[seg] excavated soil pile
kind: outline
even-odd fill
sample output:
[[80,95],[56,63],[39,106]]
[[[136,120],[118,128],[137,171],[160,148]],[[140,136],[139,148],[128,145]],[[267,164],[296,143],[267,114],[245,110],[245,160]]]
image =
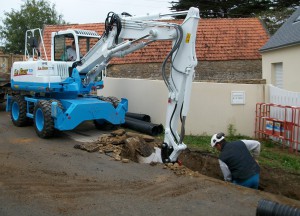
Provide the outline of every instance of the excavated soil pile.
[[135,161],[133,162],[138,162],[138,155],[145,157],[150,156],[154,151],[154,147],[160,147],[160,141],[151,136],[132,132],[127,132],[123,129],[119,129],[108,134],[101,135],[96,142],[92,143],[88,143],[78,144],[73,147],[90,152],[97,152],[102,153],[107,155],[113,158],[118,161],[128,162],[128,160]]
[[[160,147],[161,141],[151,136],[131,132],[127,132],[123,129],[119,129],[108,134],[105,134],[99,137],[95,143],[85,143],[73,146],[76,148],[90,152],[97,152],[108,155],[117,161],[122,161],[123,163],[127,163],[131,161],[138,162],[138,156],[149,157],[154,151],[154,147]],[[179,156],[179,160],[181,161],[182,165],[175,163],[166,164],[164,167],[172,170],[177,175],[183,175],[196,176],[201,174],[218,179],[223,180],[223,176],[220,169],[217,157],[207,152],[203,152],[195,150],[187,149]],[[290,173],[280,169],[272,169],[267,167],[261,166],[260,183],[260,190],[285,196],[293,199],[300,200],[300,174]],[[153,163],[149,165],[156,165]]]

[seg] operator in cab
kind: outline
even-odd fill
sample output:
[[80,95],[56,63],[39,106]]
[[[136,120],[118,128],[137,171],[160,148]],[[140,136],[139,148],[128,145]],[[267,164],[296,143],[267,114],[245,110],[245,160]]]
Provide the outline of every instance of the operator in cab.
[[256,159],[260,153],[260,142],[253,140],[241,140],[230,142],[225,141],[225,133],[217,133],[212,136],[211,141],[211,146],[219,151],[220,151],[219,160],[220,167],[224,177],[224,180],[235,184],[254,189],[258,189],[259,184],[260,172],[260,168]]
[[67,49],[67,60],[70,61],[75,61],[76,59],[76,55],[77,57],[76,53],[76,49],[75,42],[75,41],[72,42],[72,46]]

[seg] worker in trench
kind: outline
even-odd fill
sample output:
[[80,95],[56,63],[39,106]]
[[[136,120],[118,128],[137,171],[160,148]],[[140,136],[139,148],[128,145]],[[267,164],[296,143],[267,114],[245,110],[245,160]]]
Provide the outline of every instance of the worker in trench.
[[212,136],[211,141],[211,146],[219,151],[220,151],[219,160],[220,167],[224,176],[224,180],[235,184],[254,189],[258,189],[260,175],[259,177],[260,169],[257,160],[256,160],[260,153],[260,142],[253,140],[241,140],[230,142],[225,141],[225,133],[217,133]]

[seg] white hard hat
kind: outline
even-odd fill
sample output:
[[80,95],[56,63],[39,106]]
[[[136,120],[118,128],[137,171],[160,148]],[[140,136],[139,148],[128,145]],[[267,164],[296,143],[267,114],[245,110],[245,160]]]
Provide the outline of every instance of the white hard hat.
[[213,147],[219,142],[225,139],[225,134],[221,132],[221,133],[214,134],[211,139],[211,146]]

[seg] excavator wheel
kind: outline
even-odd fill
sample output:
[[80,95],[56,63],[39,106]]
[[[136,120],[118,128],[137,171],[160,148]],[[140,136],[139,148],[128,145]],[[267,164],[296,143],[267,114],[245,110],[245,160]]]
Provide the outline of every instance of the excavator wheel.
[[26,126],[28,122],[28,119],[26,115],[27,108],[27,104],[24,98],[25,97],[20,95],[16,95],[12,98],[11,105],[11,118],[14,125],[20,127]]
[[63,110],[64,110],[64,108],[62,104],[59,100],[53,99],[51,99],[49,100],[50,106],[52,102],[57,102],[57,106]]
[[34,111],[34,124],[35,130],[38,136],[42,138],[48,138],[53,136],[54,134],[54,121],[51,115],[51,104],[49,101],[45,100],[39,100],[35,106]]
[[110,103],[116,108],[118,105],[120,101],[118,98],[111,96],[107,97],[101,96],[96,97],[100,100],[105,101]]

